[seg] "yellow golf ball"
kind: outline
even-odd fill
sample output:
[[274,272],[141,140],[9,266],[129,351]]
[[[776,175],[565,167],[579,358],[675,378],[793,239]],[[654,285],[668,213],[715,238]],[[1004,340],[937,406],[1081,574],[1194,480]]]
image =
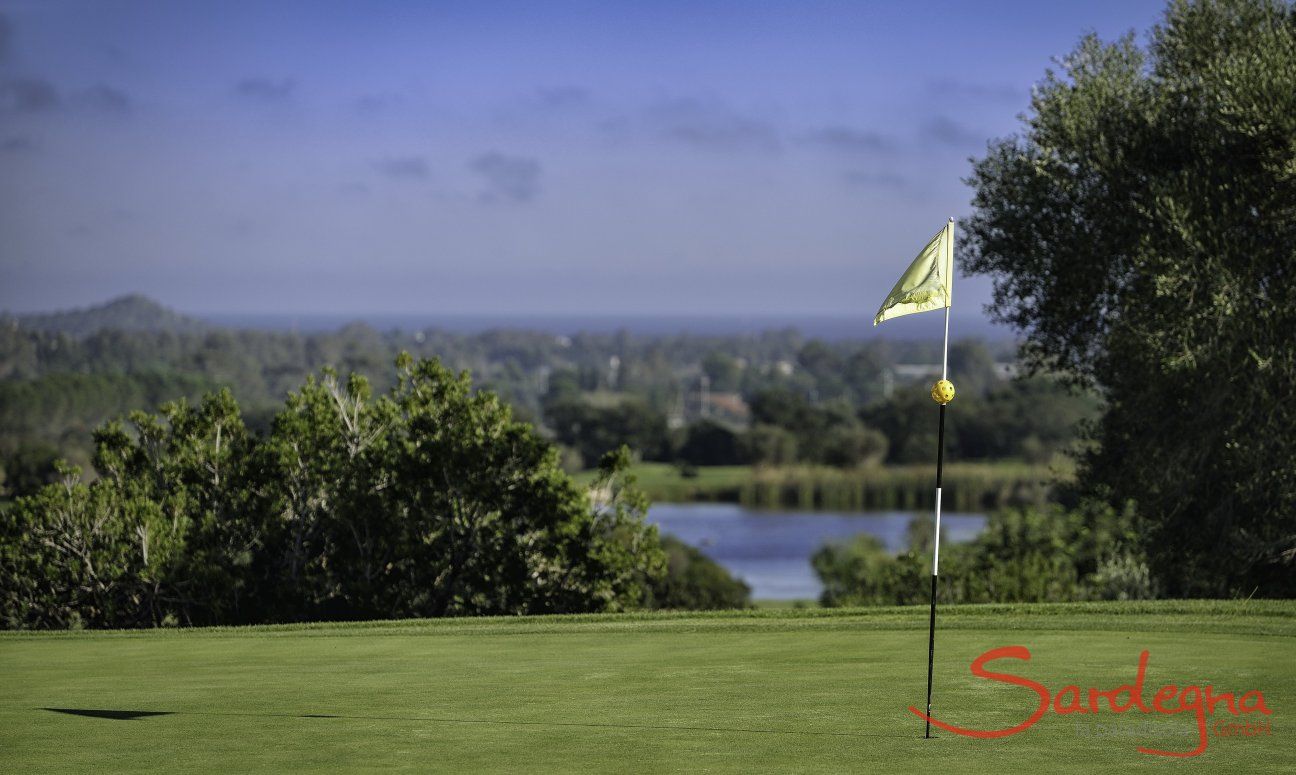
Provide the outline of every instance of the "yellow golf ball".
[[936,382],[931,389],[931,396],[933,400],[942,405],[950,403],[953,399],[955,395],[955,390],[954,385],[950,381],[942,379]]

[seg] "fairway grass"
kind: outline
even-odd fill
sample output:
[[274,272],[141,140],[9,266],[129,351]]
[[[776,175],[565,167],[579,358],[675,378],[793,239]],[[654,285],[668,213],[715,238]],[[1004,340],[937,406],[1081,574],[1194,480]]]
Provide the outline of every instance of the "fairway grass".
[[[1210,737],[1207,752],[1193,759],[1171,759],[1139,753],[1137,747],[1192,750],[1197,740],[1192,716],[1099,713],[1096,717],[1048,714],[1021,734],[990,741],[944,733],[924,741],[921,722],[905,709],[925,702],[927,610],[912,608],[501,618],[126,632],[0,633],[0,772],[366,770],[536,772],[878,772],[967,773],[1156,770],[1291,772],[1296,768],[1296,728],[1289,723],[1296,698],[1296,603],[1253,601],[947,607],[940,612],[933,715],[963,726],[994,730],[1023,722],[1039,701],[1031,690],[971,676],[968,664],[987,649],[1018,644],[1031,650],[1031,661],[1001,660],[989,668],[1028,678],[1056,692],[1068,683],[1108,690],[1133,682],[1141,650],[1150,651],[1145,693],[1147,700],[1164,684],[1214,684],[1217,691],[1263,691],[1271,733],[1250,737]],[[1210,721],[1233,719],[1220,707]],[[167,714],[125,718],[131,711]]]

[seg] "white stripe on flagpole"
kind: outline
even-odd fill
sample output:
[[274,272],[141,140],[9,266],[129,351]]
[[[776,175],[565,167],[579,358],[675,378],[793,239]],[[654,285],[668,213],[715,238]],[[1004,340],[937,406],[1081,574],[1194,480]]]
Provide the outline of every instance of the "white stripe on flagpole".
[[948,357],[949,329],[949,322],[950,308],[947,304],[945,308],[945,328],[943,353],[942,374],[942,380],[947,379]]
[[937,488],[936,492],[935,509],[935,531],[933,571],[933,575],[938,575],[939,555],[940,526],[941,522],[941,488]]

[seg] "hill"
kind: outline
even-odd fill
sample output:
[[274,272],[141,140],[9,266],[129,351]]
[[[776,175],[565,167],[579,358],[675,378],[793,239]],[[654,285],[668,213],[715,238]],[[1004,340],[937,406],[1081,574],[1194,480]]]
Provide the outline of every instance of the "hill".
[[[383,769],[518,772],[1102,772],[1167,766],[1168,760],[1136,749],[1191,750],[1199,743],[1194,714],[1112,713],[1061,715],[1051,710],[1022,734],[983,741],[942,732],[929,741],[908,707],[924,701],[927,610],[916,608],[438,620],[157,631],[0,634],[6,689],[0,701],[0,771],[274,771]],[[1192,765],[1243,772],[1289,772],[1291,751],[1281,719],[1254,736],[1229,735],[1227,723],[1284,717],[1296,692],[1296,672],[1278,656],[1296,647],[1296,603],[1239,601],[947,607],[940,612],[933,716],[968,727],[998,729],[1021,723],[1039,703],[1035,691],[970,676],[969,663],[988,649],[1015,644],[1030,649],[1031,661],[1001,659],[990,667],[1037,683],[1059,695],[1066,684],[1108,690],[1134,682],[1141,650],[1149,651],[1144,696],[1149,704],[1160,686],[1213,683],[1217,692],[1260,690],[1275,715],[1230,716],[1223,704],[1208,719],[1208,745]]]
[[105,329],[131,331],[182,333],[194,333],[210,330],[210,326],[202,321],[182,315],[143,295],[133,294],[113,299],[99,306],[48,313],[17,315],[18,324],[27,329],[46,332],[62,333],[75,337],[84,337]]

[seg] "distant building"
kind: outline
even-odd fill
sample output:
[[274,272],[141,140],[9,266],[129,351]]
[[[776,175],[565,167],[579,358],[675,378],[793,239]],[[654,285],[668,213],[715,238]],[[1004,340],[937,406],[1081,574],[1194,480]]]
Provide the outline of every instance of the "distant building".
[[678,427],[703,418],[738,427],[746,427],[750,422],[751,413],[750,408],[739,392],[713,392],[700,380],[697,388],[686,395],[682,403],[682,411],[675,417],[669,418],[673,427]]

